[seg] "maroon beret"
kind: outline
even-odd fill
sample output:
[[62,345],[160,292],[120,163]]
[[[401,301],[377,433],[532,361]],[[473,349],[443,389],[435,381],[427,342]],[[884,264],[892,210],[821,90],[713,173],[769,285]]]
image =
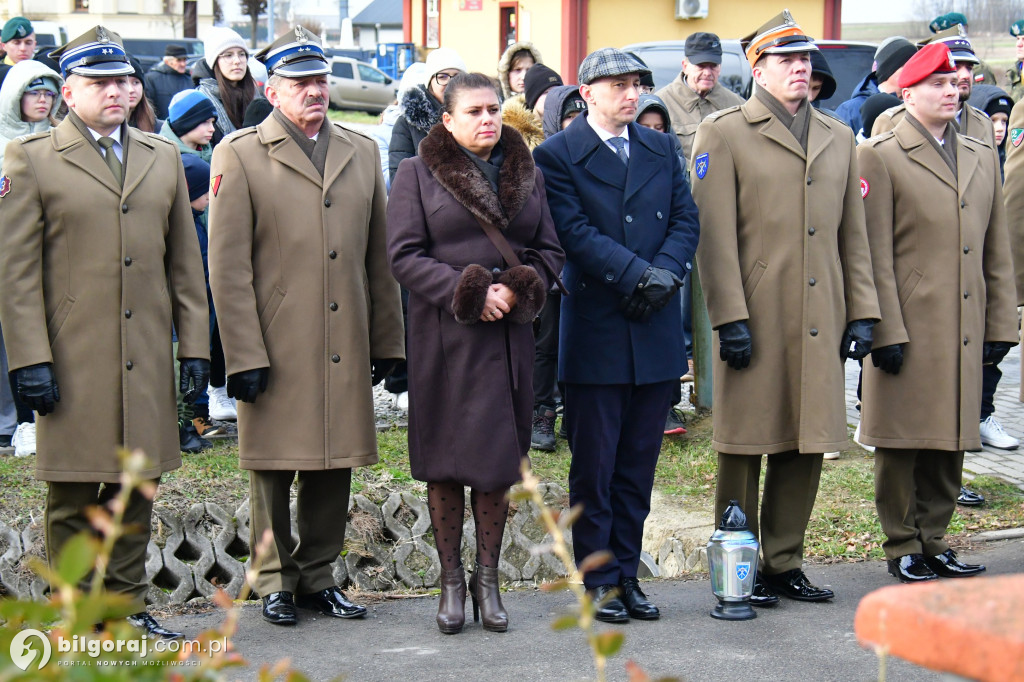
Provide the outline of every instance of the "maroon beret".
[[913,86],[935,73],[956,73],[956,65],[948,46],[942,42],[929,43],[929,44],[922,48],[912,57],[905,64],[898,80],[898,84],[901,89]]

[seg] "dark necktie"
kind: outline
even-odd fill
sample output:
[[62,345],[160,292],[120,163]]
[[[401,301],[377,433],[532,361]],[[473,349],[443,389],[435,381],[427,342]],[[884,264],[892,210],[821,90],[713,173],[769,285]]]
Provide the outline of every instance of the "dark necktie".
[[628,166],[629,157],[625,149],[626,141],[623,137],[612,137],[607,141],[615,148],[615,152],[618,157],[624,164]]
[[118,184],[122,185],[122,165],[113,148],[115,141],[112,137],[100,137],[97,142],[104,151],[104,157],[106,164],[113,174]]

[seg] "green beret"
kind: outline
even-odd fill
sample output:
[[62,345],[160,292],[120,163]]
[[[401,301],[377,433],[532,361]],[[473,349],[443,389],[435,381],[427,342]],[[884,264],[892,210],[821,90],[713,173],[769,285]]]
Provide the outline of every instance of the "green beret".
[[1019,20],[1010,25],[1009,31],[1012,36],[1019,37],[1024,34],[1024,20]]
[[963,14],[958,12],[952,12],[938,16],[928,25],[932,33],[937,33],[948,29],[960,24],[966,28],[968,25],[967,17]]
[[29,20],[25,17],[14,17],[7,21],[0,33],[0,42],[7,42],[16,38],[20,39],[25,38],[34,33],[34,30]]

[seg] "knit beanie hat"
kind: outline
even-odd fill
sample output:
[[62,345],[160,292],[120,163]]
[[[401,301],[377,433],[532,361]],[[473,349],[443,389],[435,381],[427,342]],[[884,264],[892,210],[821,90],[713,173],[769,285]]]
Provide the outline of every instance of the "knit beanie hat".
[[194,201],[210,191],[210,165],[196,154],[182,154],[182,161],[184,166],[186,181],[188,188],[190,201]]
[[427,56],[426,63],[427,84],[439,72],[450,69],[456,69],[465,73],[467,70],[465,62],[454,49],[442,47],[434,50]]
[[222,53],[231,48],[240,48],[248,54],[249,50],[241,36],[230,28],[214,26],[210,29],[203,40],[205,49],[204,57],[208,67],[212,70],[216,63],[217,59]]
[[578,91],[568,95],[563,102],[562,109],[559,120],[563,120],[574,112],[582,112],[587,110],[587,104]]
[[130,64],[134,69],[133,77],[142,82],[143,90],[145,90],[146,81],[145,80],[145,76],[141,64],[137,58],[129,54],[127,56]]
[[217,119],[217,114],[215,106],[211,99],[204,93],[197,90],[185,90],[176,94],[169,103],[167,121],[174,133],[180,137],[197,127],[201,123],[211,118]]
[[525,104],[528,109],[532,110],[540,97],[551,87],[563,85],[562,80],[558,73],[543,64],[535,64],[526,73],[524,80],[524,88]]
[[59,96],[61,93],[61,88],[57,81],[53,78],[48,76],[44,76],[34,79],[25,87],[25,92],[33,91],[46,90],[57,93]]
[[994,98],[985,106],[984,110],[987,115],[991,116],[998,113],[1001,113],[1009,116],[1013,107],[1013,102],[1009,95]]
[[879,84],[884,83],[912,57],[917,51],[916,46],[907,39],[900,37],[892,38],[885,46],[879,48],[875,55],[876,69],[876,79]]
[[265,97],[256,97],[247,107],[243,117],[242,128],[260,125],[266,118],[272,114],[274,108]]

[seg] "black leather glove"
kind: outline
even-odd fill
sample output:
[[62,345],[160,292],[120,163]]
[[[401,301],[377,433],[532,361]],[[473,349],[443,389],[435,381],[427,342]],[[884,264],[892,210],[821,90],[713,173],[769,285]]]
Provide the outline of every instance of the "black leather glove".
[[56,403],[60,400],[59,391],[53,371],[52,363],[41,363],[20,368],[13,371],[17,393],[26,406],[37,412],[41,417],[54,412]]
[[182,396],[182,401],[187,404],[194,404],[200,395],[206,391],[209,382],[210,372],[210,361],[204,359],[190,358],[184,358],[179,361],[179,391]]
[[1010,350],[1014,344],[1007,342],[996,341],[994,342],[983,342],[983,364],[996,364],[1000,362]]
[[258,395],[266,390],[269,376],[269,368],[259,368],[241,372],[228,376],[226,388],[228,396],[247,403],[254,403]]
[[654,311],[654,309],[642,293],[637,292],[630,296],[625,296],[620,300],[619,309],[628,320],[638,322],[646,322]]
[[903,363],[903,344],[895,344],[873,349],[871,352],[872,362],[874,366],[883,370],[884,372],[895,375],[898,375]]
[[683,282],[672,272],[666,269],[650,266],[645,272],[637,284],[634,296],[638,293],[642,295],[654,310],[659,310],[666,306],[678,290],[683,286]]
[[727,363],[729,367],[738,370],[748,367],[750,363],[752,352],[752,338],[746,321],[735,321],[723,325],[718,329],[720,344],[720,358]]
[[872,343],[874,320],[862,319],[851,321],[846,327],[840,345],[840,356],[844,363],[847,358],[860,361],[870,353]]
[[386,379],[392,373],[395,368],[402,360],[393,358],[387,358],[385,359],[371,359],[371,385],[375,386]]

